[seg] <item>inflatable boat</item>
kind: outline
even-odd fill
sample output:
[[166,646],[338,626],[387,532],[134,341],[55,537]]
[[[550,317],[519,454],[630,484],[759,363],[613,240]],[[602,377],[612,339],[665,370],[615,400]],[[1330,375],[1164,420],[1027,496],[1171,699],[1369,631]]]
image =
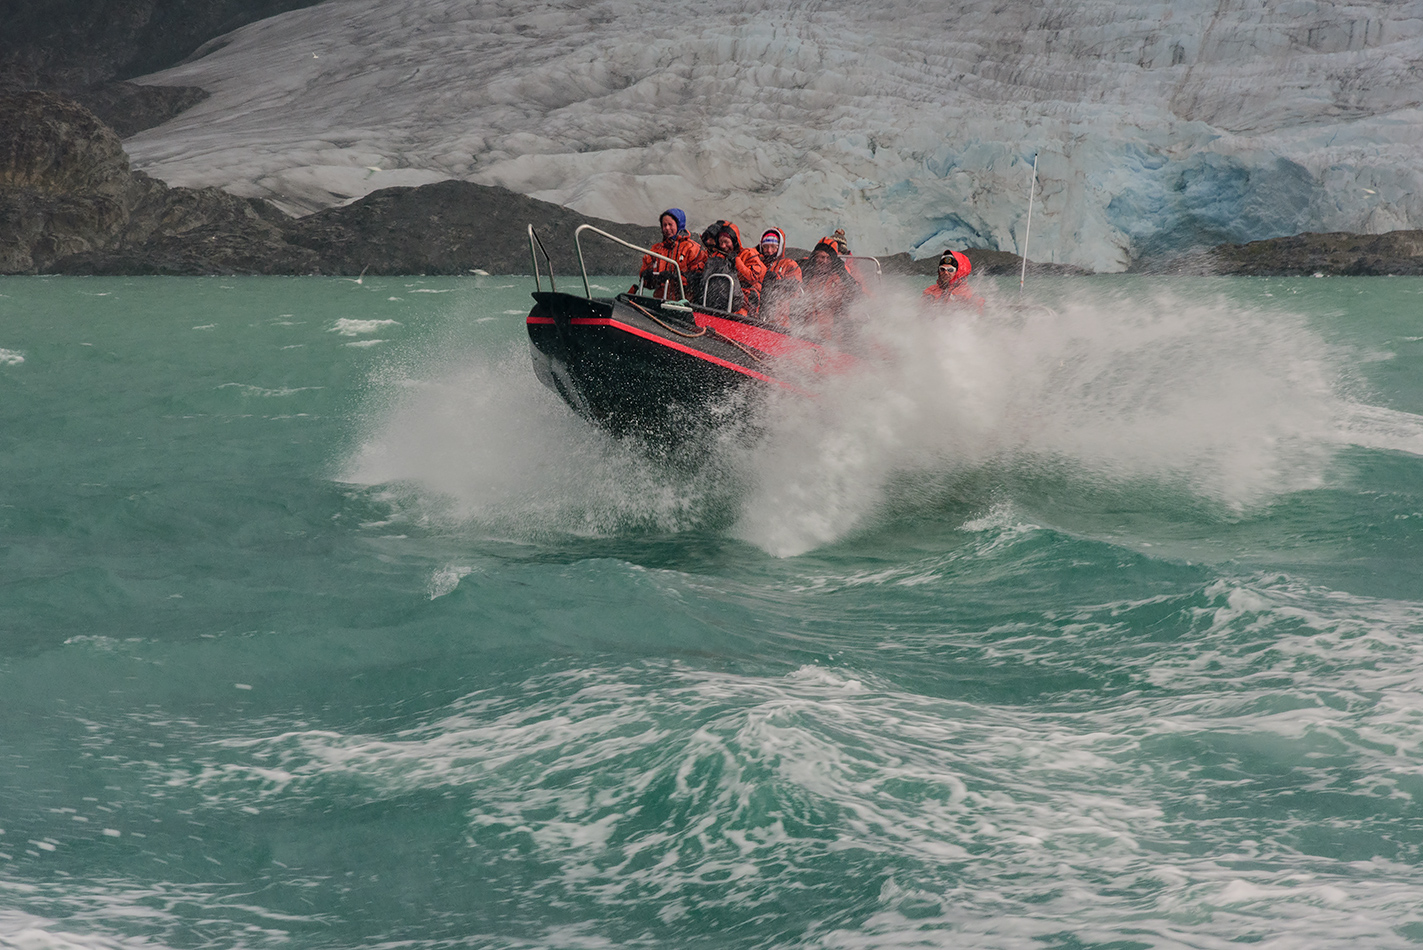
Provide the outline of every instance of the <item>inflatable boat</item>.
[[[812,398],[818,373],[843,372],[855,358],[783,328],[744,316],[683,300],[670,301],[631,292],[595,298],[584,266],[582,295],[557,291],[548,254],[530,225],[529,235],[536,285],[527,324],[534,369],[539,379],[580,415],[617,436],[633,434],[656,440],[676,441],[690,433],[744,420],[769,393]],[[581,266],[583,233],[592,232],[635,251],[661,256],[587,224],[574,231]],[[539,265],[539,252],[548,266],[548,287],[545,291]]]

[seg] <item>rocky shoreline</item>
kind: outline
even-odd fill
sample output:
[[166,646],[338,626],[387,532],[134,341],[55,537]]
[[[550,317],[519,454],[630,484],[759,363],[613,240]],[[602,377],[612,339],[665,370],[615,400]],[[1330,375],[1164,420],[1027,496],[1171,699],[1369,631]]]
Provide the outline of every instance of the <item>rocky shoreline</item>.
[[[525,225],[533,224],[547,246],[556,273],[578,272],[572,234],[576,225],[588,222],[645,247],[660,238],[655,228],[591,219],[571,210],[501,188],[451,180],[423,186],[383,189],[347,205],[294,219],[266,201],[236,196],[220,190],[171,187],[131,168],[118,134],[77,100],[53,93],[25,91],[0,96],[0,274],[139,275],[303,275],[528,273],[531,265]],[[1134,272],[1192,275],[1423,275],[1423,231],[1399,231],[1381,235],[1305,234],[1235,245],[1223,245],[1168,260],[1140,262]],[[585,259],[590,272],[632,273],[637,256],[605,241],[585,241]],[[1018,274],[1023,259],[1005,251],[968,249],[976,274]],[[935,259],[915,261],[905,252],[882,259],[886,274],[933,275]],[[1029,262],[1033,275],[1078,275],[1086,272],[1073,267]],[[159,113],[192,93],[163,92]]]
[[[1308,233],[1247,243],[1220,245],[1201,255],[1201,260],[1193,265],[1197,272],[1218,275],[1278,276],[1415,276],[1423,274],[1423,230],[1400,230],[1382,234]],[[1184,265],[1175,272],[1187,272]]]

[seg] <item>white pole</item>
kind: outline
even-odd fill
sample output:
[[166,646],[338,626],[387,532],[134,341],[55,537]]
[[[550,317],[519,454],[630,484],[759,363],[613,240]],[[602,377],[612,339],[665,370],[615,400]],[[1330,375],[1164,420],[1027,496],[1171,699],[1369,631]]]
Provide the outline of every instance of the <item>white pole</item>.
[[1030,238],[1034,192],[1035,192],[1036,172],[1038,157],[1035,155],[1029,185],[1029,199],[1027,225],[1024,238],[1022,268],[1020,275],[1020,293],[1023,289],[1025,280],[1027,262],[1028,244]]

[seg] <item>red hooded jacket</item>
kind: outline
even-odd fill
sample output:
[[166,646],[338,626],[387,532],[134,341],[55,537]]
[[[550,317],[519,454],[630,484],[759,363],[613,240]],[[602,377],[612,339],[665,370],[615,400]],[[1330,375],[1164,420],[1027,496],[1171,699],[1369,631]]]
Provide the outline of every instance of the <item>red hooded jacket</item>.
[[652,250],[677,261],[685,286],[679,286],[677,280],[677,270],[664,260],[647,255],[643,256],[640,274],[641,285],[650,289],[657,299],[681,299],[689,295],[695,276],[704,266],[707,255],[705,249],[697,242],[690,239],[684,231],[679,231],[669,242],[665,240],[653,246]]
[[735,234],[736,246],[734,261],[743,290],[752,290],[759,297],[763,280],[768,269],[756,249],[744,247],[738,227],[729,221],[726,226]]
[[762,302],[760,317],[765,322],[788,326],[793,299],[802,293],[802,273],[799,264],[783,255],[786,244],[784,232],[777,228],[770,228],[763,235],[763,241],[768,236],[774,234],[777,240],[776,253],[768,263],[763,255],[762,260],[768,268],[762,284]]
[[972,265],[968,257],[959,251],[949,251],[950,255],[957,263],[957,271],[950,280],[947,288],[943,287],[937,282],[924,290],[922,296],[925,300],[944,305],[972,305],[982,310],[985,300],[975,294],[962,282],[971,273]]
[[[825,239],[816,245],[809,257],[801,261],[802,281],[807,300],[805,318],[809,326],[824,339],[835,340],[842,334],[844,320],[849,316],[851,307],[863,295],[859,284],[849,272],[840,256],[836,245],[829,239]],[[816,252],[824,250],[825,254],[823,261],[817,262]]]

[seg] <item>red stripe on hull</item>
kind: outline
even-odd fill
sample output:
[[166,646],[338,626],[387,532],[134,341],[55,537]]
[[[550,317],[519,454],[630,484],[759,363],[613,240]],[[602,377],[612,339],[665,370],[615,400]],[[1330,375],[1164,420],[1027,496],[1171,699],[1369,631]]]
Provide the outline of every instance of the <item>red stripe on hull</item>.
[[615,319],[611,318],[573,318],[569,324],[576,326],[599,326],[617,329],[665,346],[744,375],[777,385],[802,395],[811,395],[793,385],[760,372],[720,358]]
[[698,326],[709,327],[724,336],[777,357],[823,349],[818,344],[790,337],[785,334],[708,314],[697,312],[694,319]]

